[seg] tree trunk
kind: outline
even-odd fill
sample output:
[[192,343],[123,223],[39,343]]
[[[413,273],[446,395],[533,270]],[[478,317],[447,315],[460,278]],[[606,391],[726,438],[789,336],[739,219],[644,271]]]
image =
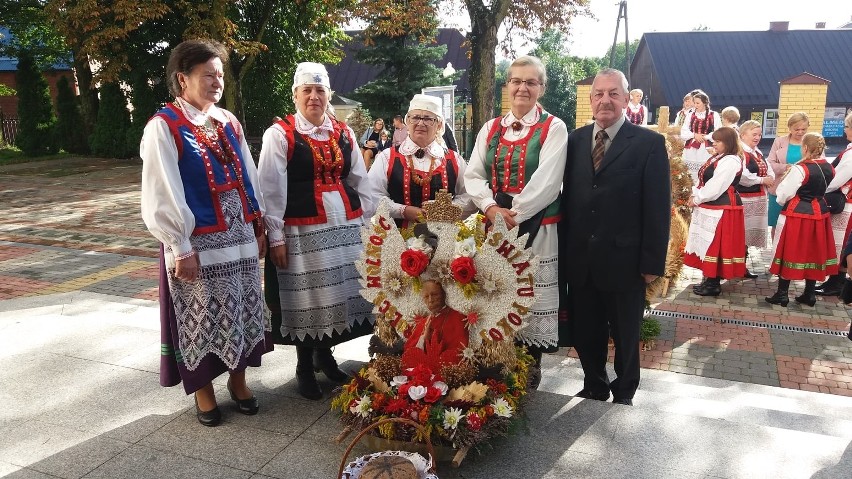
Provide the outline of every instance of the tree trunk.
[[81,54],[77,50],[73,52],[73,60],[78,88],[80,93],[80,106],[83,119],[83,127],[86,139],[93,133],[98,111],[98,93],[93,87],[93,76],[87,55]]
[[506,16],[510,0],[495,0],[489,9],[480,0],[466,0],[472,27],[468,38],[471,46],[471,63],[469,71],[469,79],[471,86],[472,108],[471,130],[475,136],[486,122],[492,118],[494,113],[494,84],[496,51],[498,40],[498,30]]
[[222,100],[224,104],[223,107],[232,112],[243,125],[245,125],[244,111],[241,86],[242,88],[241,75],[235,69],[236,63],[226,66],[224,81],[225,82],[223,96]]

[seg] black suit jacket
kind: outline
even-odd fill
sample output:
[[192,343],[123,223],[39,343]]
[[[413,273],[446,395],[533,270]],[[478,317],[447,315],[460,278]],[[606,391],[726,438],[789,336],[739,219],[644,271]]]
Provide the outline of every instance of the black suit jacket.
[[669,238],[671,198],[670,168],[663,135],[625,121],[613,139],[599,170],[595,173],[591,157],[593,124],[572,131],[567,140],[567,159],[563,184],[562,211],[563,217],[559,235],[560,257],[560,291],[565,291],[565,285],[582,286],[591,275],[594,287],[603,291],[625,291],[645,287],[640,274],[663,275]]

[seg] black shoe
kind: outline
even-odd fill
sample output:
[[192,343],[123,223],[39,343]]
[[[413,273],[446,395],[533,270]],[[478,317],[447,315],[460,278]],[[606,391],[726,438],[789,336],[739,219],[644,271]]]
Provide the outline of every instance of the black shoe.
[[314,369],[315,372],[323,372],[328,379],[334,382],[341,384],[345,383],[351,380],[351,376],[340,369],[330,350],[331,349],[323,349],[315,348],[313,357]]
[[765,301],[771,304],[779,305],[785,307],[789,304],[789,298],[787,293],[776,292],[773,296],[769,297],[765,297]]
[[841,292],[844,281],[844,277],[840,274],[830,276],[823,284],[816,285],[814,293],[820,296],[839,296]]
[[721,292],[721,288],[719,284],[714,284],[708,281],[708,282],[698,288],[693,289],[694,294],[702,296],[719,296]]
[[203,425],[209,427],[214,427],[220,424],[222,417],[220,409],[217,406],[213,409],[209,411],[201,411],[198,405],[197,397],[195,398],[196,416],[198,421]]
[[750,279],[757,279],[759,275],[752,273],[747,269],[746,269],[745,273],[743,276],[743,278]]
[[701,279],[703,280],[699,283],[692,286],[693,293],[694,292],[705,286],[707,281],[706,277]]
[[259,410],[259,406],[257,398],[253,395],[250,399],[238,399],[231,387],[230,378],[227,383],[227,389],[231,398],[235,402],[239,412],[245,415],[253,415],[257,414]]
[[534,365],[529,367],[528,380],[528,389],[533,390],[537,389],[541,381],[542,376],[541,372],[541,368]]
[[815,307],[816,299],[814,292],[809,294],[806,292],[801,295],[794,298],[797,303],[804,304],[811,307]]
[[633,405],[632,400],[631,398],[623,398],[619,399],[614,397],[612,403],[617,404],[631,406]]
[[320,388],[315,375],[313,371],[301,372],[297,370],[296,375],[298,386],[298,393],[307,399],[314,400],[320,400],[323,396],[322,390]]
[[573,396],[587,399],[591,399],[599,401],[607,401],[609,398],[609,392],[601,393],[596,393],[591,391],[584,388]]

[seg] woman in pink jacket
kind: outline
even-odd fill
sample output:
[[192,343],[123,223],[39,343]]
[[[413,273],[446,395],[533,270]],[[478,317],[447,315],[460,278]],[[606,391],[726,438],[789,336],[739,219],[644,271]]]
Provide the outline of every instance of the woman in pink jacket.
[[[776,178],[782,178],[791,165],[801,160],[801,142],[809,127],[809,116],[804,112],[796,112],[789,117],[787,124],[789,133],[785,136],[776,138],[767,157],[767,162],[772,169]],[[776,186],[772,186],[768,189],[769,197],[768,224],[771,228],[773,240],[775,236],[775,229],[781,209],[781,207],[776,200],[775,192]]]

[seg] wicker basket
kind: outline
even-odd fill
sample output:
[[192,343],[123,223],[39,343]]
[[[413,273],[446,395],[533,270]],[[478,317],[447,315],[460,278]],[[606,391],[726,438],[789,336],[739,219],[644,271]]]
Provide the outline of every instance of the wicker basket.
[[404,457],[410,460],[417,466],[418,462],[421,467],[417,468],[421,479],[439,479],[435,472],[435,452],[428,435],[424,434],[426,438],[426,447],[428,459],[415,452],[397,451],[383,451],[365,456],[361,456],[354,461],[347,463],[349,455],[359,441],[371,430],[387,423],[395,422],[409,425],[418,429],[423,429],[420,424],[412,420],[404,418],[387,418],[378,421],[363,429],[352,441],[344,453],[338,473],[338,479],[358,479],[362,468],[372,459],[385,455],[391,455]]

